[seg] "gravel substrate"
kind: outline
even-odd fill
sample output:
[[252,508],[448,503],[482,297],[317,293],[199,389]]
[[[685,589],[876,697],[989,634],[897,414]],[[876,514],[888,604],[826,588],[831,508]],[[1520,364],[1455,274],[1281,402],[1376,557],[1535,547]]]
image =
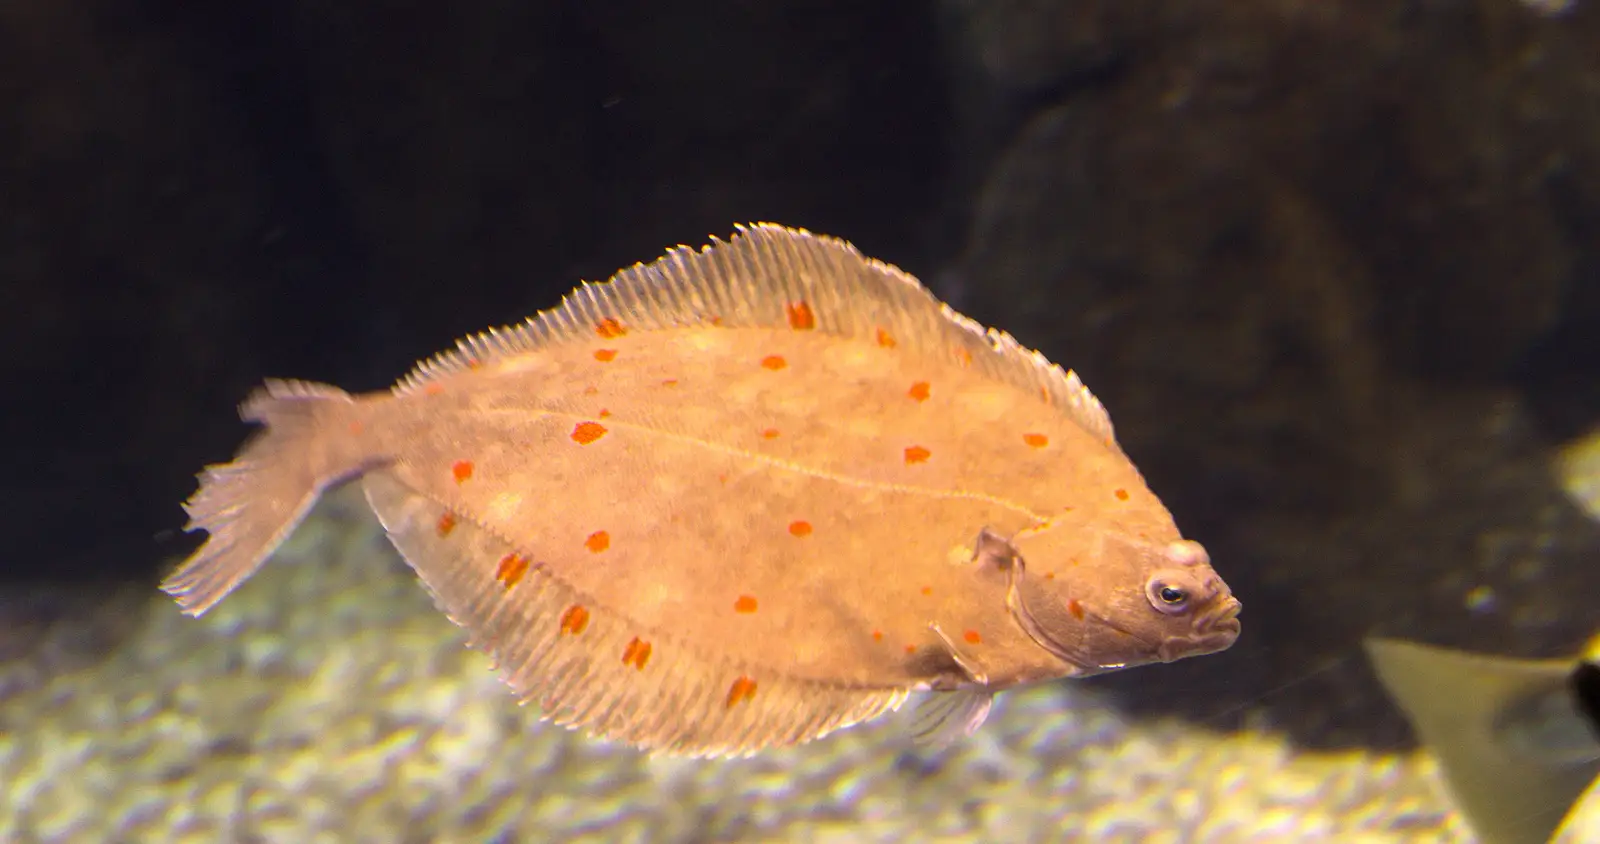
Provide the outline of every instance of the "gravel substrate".
[[1061,684],[1003,696],[994,716],[973,740],[938,752],[911,746],[902,714],[801,748],[733,762],[651,758],[537,722],[531,710],[520,709],[455,627],[438,613],[366,515],[345,495],[322,506],[261,573],[202,620],[188,619],[154,590],[129,634],[102,662],[63,671],[10,695],[0,707],[0,842],[244,842],[849,841],[1360,842],[1468,842],[1472,837],[1450,811],[1428,759],[1363,753],[1303,754],[1267,733],[1214,734],[1172,721],[1128,721],[1083,685]]

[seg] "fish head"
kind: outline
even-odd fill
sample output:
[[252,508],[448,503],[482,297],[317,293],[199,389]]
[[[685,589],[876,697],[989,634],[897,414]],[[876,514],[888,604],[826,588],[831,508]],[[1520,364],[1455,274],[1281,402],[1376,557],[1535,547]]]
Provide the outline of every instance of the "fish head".
[[1240,603],[1212,567],[1204,546],[1170,532],[1171,539],[1151,539],[1148,532],[1061,525],[1048,525],[1021,533],[1011,541],[1016,556],[1008,599],[1012,616],[1036,643],[1074,668],[1068,676],[1085,676],[1156,662],[1165,662],[1222,651],[1231,646],[1240,634]]

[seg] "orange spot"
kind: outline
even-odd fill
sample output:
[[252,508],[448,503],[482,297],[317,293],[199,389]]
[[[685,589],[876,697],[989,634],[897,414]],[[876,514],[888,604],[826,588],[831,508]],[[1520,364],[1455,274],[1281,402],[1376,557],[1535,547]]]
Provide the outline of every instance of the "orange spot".
[[879,346],[886,348],[894,348],[897,344],[895,338],[885,329],[881,327],[876,329],[876,340]]
[[649,643],[635,636],[630,641],[626,647],[622,659],[622,663],[634,666],[638,670],[643,670],[651,655],[652,647]]
[[678,383],[678,379],[664,379],[661,383],[662,386],[669,387],[676,386]]
[[747,676],[739,676],[731,685],[726,700],[725,706],[729,709],[740,703],[753,699],[757,688],[756,682]]
[[586,539],[584,544],[587,549],[593,553],[600,553],[606,551],[609,547],[610,541],[608,532],[604,530],[599,530],[589,535]]
[[734,603],[734,608],[736,612],[743,613],[755,613],[757,609],[757,601],[753,596],[747,595],[740,595]]
[[1043,448],[1047,446],[1049,442],[1048,438],[1045,434],[1037,433],[1024,433],[1023,438],[1024,442],[1031,447],[1036,448]]
[[908,654],[914,654],[916,650],[916,646],[911,644],[905,645],[905,652]]
[[884,637],[881,630],[874,630],[871,635],[874,641],[882,641]]
[[444,392],[444,388],[442,384],[437,382],[430,382],[424,386],[424,393],[427,395],[433,396],[441,394]]
[[780,432],[774,428],[768,428],[761,431],[761,436],[766,439],[774,439],[780,436]]
[[500,561],[496,572],[495,579],[502,582],[508,590],[523,578],[529,567],[529,561],[518,553],[508,553]]
[[567,608],[560,617],[560,629],[562,633],[574,635],[581,634],[586,627],[590,616],[589,612],[583,605],[575,604]]
[[453,530],[457,523],[457,518],[453,512],[447,510],[442,513],[437,522],[436,527],[436,531],[439,537],[443,538],[448,536]]
[[726,485],[729,477],[728,473],[719,473],[718,477],[720,484]]
[[1077,599],[1073,598],[1068,600],[1067,604],[1067,608],[1070,614],[1076,619],[1083,620],[1085,616],[1085,612],[1081,602]]
[[463,483],[472,477],[474,469],[474,465],[472,461],[466,460],[457,460],[452,465],[452,474],[457,483]]
[[1048,403],[1050,398],[1048,389],[1042,386],[1039,388],[1039,392],[1041,400]]
[[932,594],[932,590],[931,586],[925,586],[920,589],[922,595],[928,596]]
[[604,362],[609,362],[615,359],[617,353],[617,349],[599,349],[594,352],[594,357],[597,361]]
[[709,321],[712,326],[719,327],[723,324],[723,318],[718,315],[711,316]]
[[467,368],[474,370],[479,369],[482,365],[481,361],[476,358],[467,358],[466,362]]
[[982,640],[980,633],[976,630],[968,629],[962,634],[965,641],[971,644],[980,644]]
[[354,436],[358,436],[364,431],[364,426],[362,422],[358,421],[351,421],[348,425],[348,433]]
[[927,382],[914,382],[908,391],[909,398],[920,402],[928,400],[930,393],[930,384]]
[[810,535],[813,530],[812,526],[809,522],[802,520],[798,520],[790,523],[788,529],[791,534],[797,537],[804,537]]
[[784,358],[779,355],[770,355],[762,359],[761,365],[770,370],[776,371],[785,368],[787,364]]
[[598,440],[608,432],[605,427],[595,422],[585,421],[577,424],[570,435],[572,440],[581,445],[588,445]]
[[583,391],[584,395],[592,395],[598,393],[598,388],[593,385],[587,385]]
[[957,347],[955,350],[955,355],[958,363],[964,367],[968,367],[972,364],[973,360],[971,352],[964,347]]
[[609,339],[622,336],[627,333],[626,329],[618,322],[613,318],[607,317],[596,323],[596,332],[600,337]]
[[790,327],[795,330],[810,330],[815,328],[816,323],[815,316],[808,303],[804,301],[798,301],[785,306]]
[[1122,501],[1127,501],[1129,498],[1129,494],[1126,489],[1118,488],[1113,492],[1116,498]]
[[1052,570],[1052,572],[1046,572],[1044,575],[1044,579],[1049,580],[1055,580],[1055,574]]
[[921,446],[909,446],[904,449],[904,459],[907,464],[915,464],[927,462],[932,453],[926,448]]
[[597,414],[597,418],[603,419],[607,418],[611,416],[611,412],[607,409],[601,408]]

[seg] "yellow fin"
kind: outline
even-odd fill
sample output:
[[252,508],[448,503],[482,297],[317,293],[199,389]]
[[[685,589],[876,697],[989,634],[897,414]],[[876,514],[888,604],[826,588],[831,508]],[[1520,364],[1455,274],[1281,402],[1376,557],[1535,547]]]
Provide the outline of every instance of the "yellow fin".
[[656,261],[622,270],[605,283],[586,283],[565,297],[559,306],[528,319],[521,325],[487,331],[458,341],[457,348],[424,361],[395,386],[396,393],[410,393],[439,376],[609,331],[655,330],[683,326],[790,328],[800,320],[811,330],[896,346],[911,352],[968,365],[994,379],[1039,395],[1115,451],[1117,447],[1109,414],[1076,376],[1016,342],[1008,333],[983,327],[942,304],[910,274],[865,256],[845,241],[770,224],[742,225],[730,241],[717,241],[698,251],[680,245]]
[[[1379,677],[1409,719],[1423,743],[1435,755],[1455,803],[1485,844],[1543,844],[1553,836],[1571,807],[1600,774],[1600,754],[1542,754],[1517,745],[1509,721],[1533,701],[1562,699],[1575,660],[1526,661],[1467,653],[1399,640],[1369,638],[1364,645]],[[1582,726],[1572,711],[1573,727]]]
[[1600,520],[1600,430],[1594,430],[1557,448],[1554,460],[1555,472],[1563,491],[1575,505],[1591,518]]
[[395,546],[417,573],[441,609],[469,633],[474,647],[491,655],[501,675],[523,701],[537,701],[545,718],[567,726],[581,726],[598,737],[624,741],[642,749],[692,756],[743,756],[765,748],[797,744],[898,708],[907,695],[903,689],[849,688],[787,678],[766,666],[742,666],[698,651],[668,634],[635,625],[622,613],[580,594],[542,567],[532,549],[517,549],[494,534],[411,489],[389,471],[378,468],[363,477],[366,496]]

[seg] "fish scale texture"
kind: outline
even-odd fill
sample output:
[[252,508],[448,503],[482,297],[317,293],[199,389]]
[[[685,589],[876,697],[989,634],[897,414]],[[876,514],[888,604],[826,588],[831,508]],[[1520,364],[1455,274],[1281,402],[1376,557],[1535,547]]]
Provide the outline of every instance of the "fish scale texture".
[[1410,756],[1297,753],[1272,734],[1215,734],[1175,722],[1126,720],[1103,702],[1090,684],[1049,686],[1001,696],[995,716],[973,739],[938,752],[911,746],[902,717],[848,730],[811,745],[734,761],[652,758],[536,721],[532,710],[518,708],[483,656],[465,649],[463,635],[432,608],[427,597],[347,489],[324,504],[250,585],[199,623],[173,612],[159,595],[108,656],[11,694],[0,711],[0,842],[168,842],[863,841],[1354,842],[1471,842],[1438,792],[1432,763]]

